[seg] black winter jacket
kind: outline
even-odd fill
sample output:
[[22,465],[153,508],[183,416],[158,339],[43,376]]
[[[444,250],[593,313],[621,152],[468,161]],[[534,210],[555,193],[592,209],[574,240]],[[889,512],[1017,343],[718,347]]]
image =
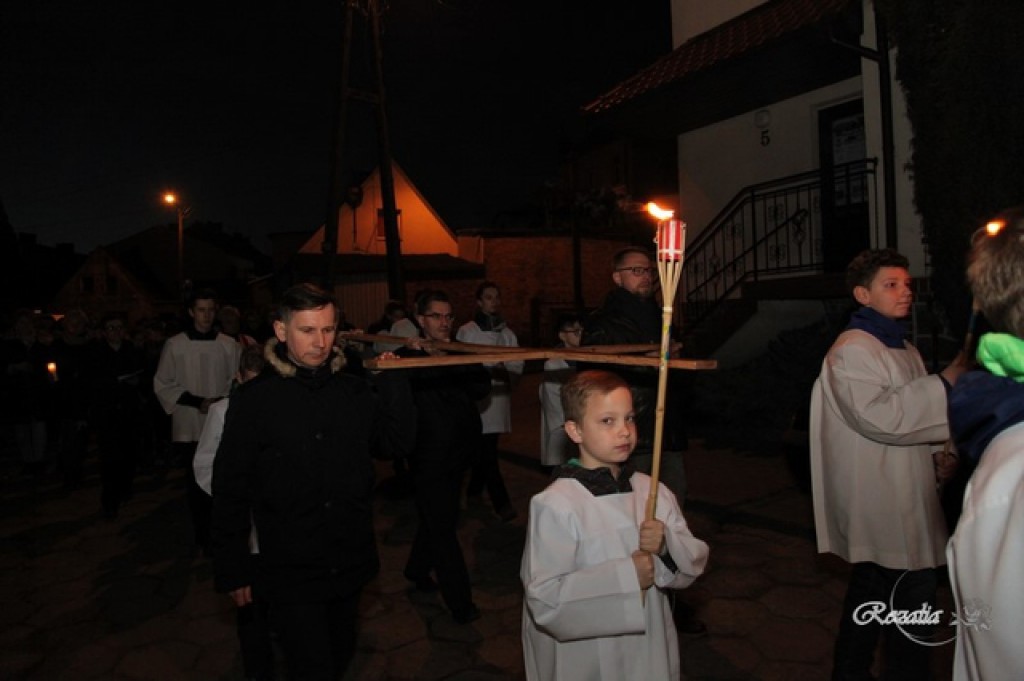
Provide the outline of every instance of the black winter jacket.
[[[661,308],[655,300],[641,298],[619,287],[609,293],[602,306],[593,311],[584,321],[582,345],[661,344],[662,313]],[[637,442],[634,452],[640,454],[652,453],[656,418],[658,372],[656,368],[609,364],[591,365],[580,362],[577,366],[578,370],[596,369],[612,371],[619,374],[629,383],[633,397],[637,431]],[[663,450],[672,451],[686,449],[686,437],[683,422],[681,377],[670,374],[666,400],[665,420],[663,426]]]
[[[314,602],[355,593],[377,574],[379,564],[372,519],[374,473],[371,454],[376,446],[380,421],[377,397],[366,380],[341,371],[344,361],[338,355],[314,371],[297,366],[286,359],[283,347],[270,343],[266,353],[270,365],[261,377],[242,386],[231,399],[213,471],[213,551],[216,589],[226,592],[253,584],[269,602]],[[260,559],[257,575],[249,554],[250,513],[258,532]]]
[[[408,380],[416,413],[416,436],[412,459],[419,465],[442,464],[454,471],[465,469],[479,450],[482,427],[477,402],[490,394],[491,380],[488,372],[480,363],[442,367],[415,368],[402,371]],[[425,352],[401,347],[396,354],[406,357],[427,357]]]

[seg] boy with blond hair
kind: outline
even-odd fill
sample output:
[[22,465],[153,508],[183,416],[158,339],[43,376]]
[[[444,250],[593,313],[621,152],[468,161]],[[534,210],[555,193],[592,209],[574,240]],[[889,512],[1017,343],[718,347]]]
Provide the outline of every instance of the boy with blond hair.
[[606,371],[584,371],[571,378],[561,389],[566,433],[579,447],[579,457],[555,469],[552,483],[531,500],[528,535],[520,572],[525,590],[522,633],[526,674],[531,681],[651,679],[676,679],[680,677],[679,645],[666,590],[687,587],[703,572],[708,557],[708,545],[692,536],[675,497],[663,484],[658,485],[656,519],[644,520],[651,478],[633,470],[627,461],[637,441],[631,390],[621,377]]
[[977,462],[964,496],[962,513],[946,552],[958,623],[953,679],[1018,679],[1024,677],[1024,648],[1020,644],[1024,623],[1024,599],[1021,594],[1020,575],[1024,560],[1024,373],[1024,206],[1003,211],[974,237],[966,274],[976,306],[994,330],[979,339],[977,359],[982,368],[964,375],[956,385],[949,400],[950,428],[960,457]]

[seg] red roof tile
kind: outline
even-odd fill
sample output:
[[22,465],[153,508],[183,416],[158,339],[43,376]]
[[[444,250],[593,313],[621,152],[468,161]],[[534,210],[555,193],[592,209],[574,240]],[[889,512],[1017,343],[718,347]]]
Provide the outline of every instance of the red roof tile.
[[772,0],[689,40],[648,67],[627,79],[583,108],[586,113],[600,113],[638,97],[650,91],[759,48],[798,30],[837,14],[854,0]]

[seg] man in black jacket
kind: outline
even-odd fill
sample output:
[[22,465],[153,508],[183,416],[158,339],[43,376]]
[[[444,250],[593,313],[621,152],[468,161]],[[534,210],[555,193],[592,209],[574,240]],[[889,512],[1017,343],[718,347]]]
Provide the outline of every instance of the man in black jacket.
[[[308,283],[285,291],[274,328],[276,339],[267,344],[265,374],[241,387],[231,401],[213,472],[213,551],[216,589],[228,593],[239,607],[251,602],[254,589],[268,606],[270,620],[280,637],[291,679],[333,680],[342,675],[354,654],[359,594],[380,568],[372,522],[373,467],[371,453],[376,442],[379,419],[377,398],[366,381],[342,370],[346,362],[334,347],[339,309],[330,294]],[[250,557],[249,536],[253,523],[258,529],[260,561],[255,569]]]
[[[639,248],[627,248],[617,253],[613,260],[612,280],[617,285],[607,296],[603,304],[584,320],[582,345],[660,344],[662,329],[662,308],[655,298],[658,273],[647,252]],[[618,373],[629,383],[633,395],[637,430],[637,444],[630,460],[638,470],[649,474],[652,464],[658,373],[656,368],[619,365],[607,365],[600,367]],[[685,495],[685,474],[683,470],[681,451],[686,448],[677,378],[671,376],[663,426],[663,451],[660,480],[675,494],[682,507]]]
[[[603,304],[584,320],[582,345],[660,344],[662,331],[662,308],[655,298],[658,281],[658,272],[647,251],[633,247],[621,250],[614,256],[612,278],[616,286],[607,296]],[[633,397],[637,435],[637,444],[629,460],[639,471],[651,474],[656,418],[658,372],[655,368],[618,365],[604,365],[600,367],[620,374],[630,386]],[[686,481],[682,452],[687,446],[680,399],[680,378],[670,376],[663,423],[660,479],[676,496],[681,508],[685,500]],[[676,598],[674,612],[678,631],[682,634],[699,635],[706,633],[705,625],[693,617],[692,610]],[[580,363],[579,369],[588,368]]]
[[[488,395],[491,385],[490,374],[479,364],[457,366],[419,368],[406,370],[416,415],[415,442],[411,457],[419,522],[404,574],[419,590],[430,591],[438,588],[456,623],[465,624],[480,618],[479,610],[473,601],[468,570],[457,536],[461,482],[473,456],[479,451],[482,428],[476,402]],[[443,355],[444,351],[434,346],[436,341],[449,341],[454,318],[449,297],[443,291],[427,291],[416,301],[416,316],[422,336],[408,339],[406,347],[397,350],[397,355],[417,357]]]

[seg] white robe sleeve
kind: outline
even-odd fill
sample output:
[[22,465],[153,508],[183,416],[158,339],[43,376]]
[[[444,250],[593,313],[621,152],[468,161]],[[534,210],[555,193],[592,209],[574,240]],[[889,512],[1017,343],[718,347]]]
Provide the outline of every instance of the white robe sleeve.
[[854,341],[846,343],[830,352],[825,361],[829,369],[821,374],[829,383],[830,391],[843,418],[850,427],[865,437],[880,443],[903,446],[917,444],[940,442],[948,438],[946,410],[946,392],[940,377],[936,375],[927,375],[916,349],[909,347],[902,352],[907,353],[905,360],[921,373],[917,378],[900,384],[893,380],[890,367],[883,364],[872,347]]
[[179,369],[176,365],[175,351],[176,341],[173,337],[164,342],[156,372],[153,381],[154,393],[164,411],[169,415],[173,414],[176,408],[178,400],[187,389],[178,382]]
[[522,567],[526,606],[538,629],[561,641],[644,633],[646,626],[640,587],[632,559],[629,555],[611,558],[607,561],[581,568],[576,563],[581,540],[586,532],[567,498],[543,493],[532,498],[530,510],[528,536]]
[[195,456],[193,462],[193,467],[197,485],[207,494],[212,495],[212,475],[213,465],[223,430],[225,417],[229,400],[225,399],[211,405],[198,442]]
[[[676,571],[670,570],[664,561],[659,558],[655,558],[655,585],[660,588],[681,589],[688,586],[703,573],[708,559],[709,551],[707,544],[693,536],[678,505],[675,495],[664,484],[659,483],[657,507],[655,517],[663,522],[665,527],[665,540],[669,555],[676,566]],[[650,477],[634,475],[633,481],[640,477],[647,478],[642,487],[643,494],[637,494],[638,499],[643,500],[645,506]],[[637,489],[641,488],[641,484],[636,484]]]

